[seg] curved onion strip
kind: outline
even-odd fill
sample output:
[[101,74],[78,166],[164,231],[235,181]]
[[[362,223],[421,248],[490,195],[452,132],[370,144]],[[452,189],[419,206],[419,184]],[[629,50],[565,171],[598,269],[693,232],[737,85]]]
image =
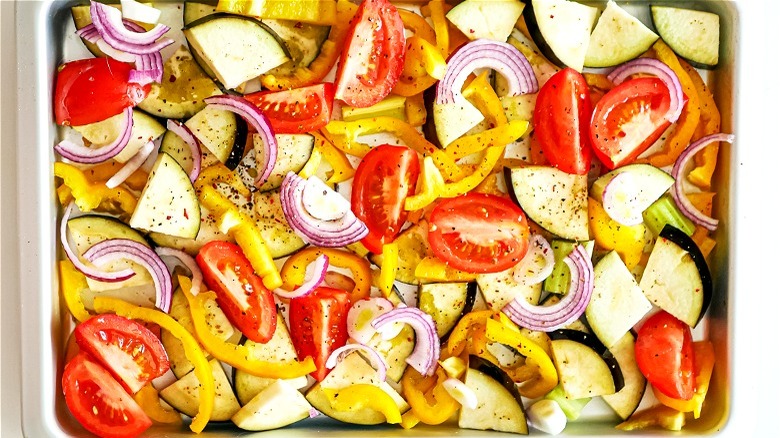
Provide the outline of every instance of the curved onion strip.
[[502,310],[512,321],[521,326],[532,330],[550,332],[569,324],[581,316],[587,306],[593,291],[593,266],[587,253],[582,245],[578,245],[564,261],[569,268],[571,280],[568,292],[559,302],[551,306],[534,306],[529,304],[523,299],[516,299],[507,304]]
[[[347,330],[350,337],[360,343],[368,343],[377,331],[370,323],[378,316],[388,312],[394,308],[393,303],[387,299],[382,297],[369,297],[353,303],[349,310],[347,317]],[[403,328],[403,324],[395,324],[399,326],[398,333]],[[363,316],[367,311],[370,315],[369,319]],[[387,328],[393,326],[384,326]]]
[[70,245],[68,238],[68,231],[67,224],[70,218],[74,203],[72,201],[65,210],[60,225],[60,240],[67,257],[78,271],[90,278],[98,281],[109,282],[118,282],[127,280],[136,274],[132,269],[128,268],[118,271],[105,271],[97,269],[96,267],[85,264],[75,252]]
[[735,136],[732,134],[725,134],[719,133],[706,136],[691,144],[685,149],[677,159],[672,170],[672,177],[676,180],[672,187],[671,194],[676,204],[680,209],[683,214],[695,223],[713,232],[717,227],[720,221],[706,215],[697,209],[690,201],[684,191],[683,184],[684,177],[683,173],[687,164],[697,153],[710,144],[714,142],[724,142],[733,143]]
[[333,221],[323,221],[314,217],[305,209],[302,199],[302,194],[307,181],[294,173],[290,171],[283,180],[280,192],[281,203],[283,212],[290,226],[311,244],[323,247],[341,247],[359,241],[368,234],[368,229],[364,223],[357,218],[351,210],[343,217]]
[[602,197],[602,202],[604,209],[609,217],[621,225],[628,226],[634,226],[643,223],[642,210],[636,207],[636,196],[631,196],[632,193],[637,193],[640,189],[636,187],[635,178],[631,172],[622,172],[615,175],[604,187]]
[[669,91],[670,97],[670,106],[665,117],[669,122],[674,123],[680,116],[682,112],[684,104],[684,94],[679,79],[672,69],[661,61],[653,58],[638,58],[620,65],[607,76],[609,80],[618,85],[624,81],[630,76],[636,74],[650,74],[659,78],[665,85]]
[[123,167],[118,171],[104,184],[111,189],[116,187],[123,183],[126,179],[142,166],[154,149],[155,144],[153,141],[149,141],[129,160],[125,163]]
[[161,257],[172,257],[176,258],[191,272],[192,278],[191,292],[194,297],[200,293],[203,282],[203,277],[202,272],[195,259],[184,251],[166,247],[156,247],[155,252]]
[[455,378],[448,378],[443,382],[443,386],[447,393],[461,405],[470,409],[476,409],[478,404],[478,399],[475,392],[463,382]]
[[172,279],[167,267],[159,256],[150,248],[138,242],[128,239],[115,238],[102,241],[89,248],[83,256],[98,266],[118,259],[128,259],[142,266],[151,274],[156,289],[156,306],[166,314],[170,309],[172,294]]
[[436,90],[436,104],[445,104],[454,102],[460,95],[462,87],[466,79],[475,69],[484,68],[490,68],[502,74],[507,80],[509,90],[507,96],[514,96],[538,92],[538,83],[531,65],[522,53],[515,47],[507,43],[482,39],[478,39],[464,45],[448,60],[447,67],[444,77],[438,84]]
[[[112,58],[118,61],[129,63],[131,62],[135,62],[138,55],[136,55],[115,49],[109,45],[102,38],[98,38],[95,42],[97,46],[103,53]],[[132,79],[132,70],[129,82],[134,82]]]
[[184,124],[175,120],[168,119],[167,124],[167,129],[179,136],[190,148],[193,161],[193,165],[189,175],[190,181],[194,183],[200,174],[202,163],[202,151],[200,145],[200,143],[189,128]]
[[299,287],[292,291],[288,291],[278,288],[273,291],[277,296],[290,299],[301,297],[309,294],[323,282],[327,273],[329,265],[329,259],[327,255],[321,253],[315,260],[315,261],[307,266],[307,271],[305,276],[305,280]]
[[531,238],[529,243],[530,247],[528,251],[521,261],[514,267],[514,280],[519,284],[528,285],[532,285],[540,282],[547,278],[553,271],[555,262],[553,251],[548,241],[542,235],[534,234]]
[[379,331],[385,325],[399,322],[408,324],[414,329],[416,336],[416,341],[415,346],[411,354],[407,358],[405,362],[422,374],[428,376],[432,375],[435,371],[440,354],[440,345],[434,322],[431,316],[417,308],[411,307],[399,307],[379,316],[372,321],[372,326]]
[[259,108],[241,96],[225,95],[207,97],[204,102],[217,108],[227,110],[236,113],[247,121],[261,137],[263,145],[263,158],[262,163],[258,162],[258,176],[255,183],[258,186],[267,181],[275,165],[278,152],[278,147],[274,132],[267,117],[261,112]]
[[[93,22],[87,25],[76,31],[76,35],[94,44],[99,38],[101,40],[100,33]],[[139,25],[129,20],[123,19],[123,23],[124,27],[131,31],[136,32],[143,32],[146,30]]]
[[[91,1],[90,8],[90,15],[93,23],[103,39],[114,48],[136,54],[150,53],[154,51],[159,51],[162,47],[150,50],[160,43],[157,40],[171,29],[163,24],[157,24],[152,30],[141,32],[137,32],[127,29],[124,24],[122,18],[122,13],[117,9],[95,1]],[[126,49],[129,47],[136,50],[142,50],[136,52]],[[173,40],[164,44],[167,45],[171,44]]]
[[326,361],[325,365],[327,369],[333,369],[344,356],[353,351],[365,352],[372,365],[377,371],[379,381],[383,383],[386,379],[387,364],[383,358],[375,349],[363,344],[356,343],[358,344],[347,344],[333,351]]
[[140,55],[135,55],[134,61],[136,65],[136,69],[130,71],[128,82],[135,83],[142,85],[153,82],[162,83],[163,67],[162,55],[159,51],[148,54]]
[[96,148],[92,148],[74,143],[67,140],[63,140],[54,147],[54,150],[67,159],[82,164],[94,164],[103,162],[119,154],[129,142],[131,136],[133,124],[133,107],[127,107],[123,111],[118,137],[113,141],[107,145]]

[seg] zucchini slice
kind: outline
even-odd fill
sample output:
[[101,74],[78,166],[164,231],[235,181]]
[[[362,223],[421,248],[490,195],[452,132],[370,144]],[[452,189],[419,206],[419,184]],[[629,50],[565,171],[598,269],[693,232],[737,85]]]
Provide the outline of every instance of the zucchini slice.
[[634,350],[635,342],[634,335],[629,331],[616,343],[609,349],[617,361],[619,365],[624,378],[624,387],[614,394],[607,395],[603,395],[602,399],[624,420],[630,417],[638,407],[644,395],[646,388],[646,380],[639,368],[636,362]]
[[574,1],[564,0],[531,0],[523,11],[524,17],[529,31],[534,41],[546,57],[552,62],[560,66],[568,66],[580,72],[583,68],[593,26],[599,12],[597,8],[585,5]]
[[553,358],[561,383],[567,398],[576,399],[609,394],[613,394],[624,387],[624,378],[618,362],[607,348],[597,340],[594,335],[575,330],[561,329],[549,333]]
[[461,407],[458,422],[459,427],[468,429],[487,430],[523,434],[528,435],[528,426],[524,408],[521,397],[514,382],[499,368],[493,364],[476,356],[469,356],[469,363],[464,382],[477,396],[478,404],[474,410],[465,406]]
[[713,13],[701,11],[661,6],[650,6],[654,25],[664,42],[668,44],[671,49],[680,56],[692,62],[696,67],[713,68],[718,64],[719,56],[720,24],[718,15]]
[[[278,152],[274,167],[267,181],[257,188],[264,192],[279,188],[288,172],[299,173],[311,157],[314,147],[314,137],[308,134],[275,134],[278,147]],[[247,174],[242,176],[246,182],[255,178],[258,170],[256,163],[256,150],[262,150],[262,136],[253,134],[252,139],[254,147],[248,151],[239,165],[236,171]]]
[[[194,417],[198,413],[199,401],[199,382],[193,371],[189,373],[182,378],[160,391],[160,397],[178,411],[190,417]],[[213,359],[209,362],[215,382],[215,392],[213,413],[208,421],[212,422],[224,422],[229,420],[240,408],[229,381],[219,360]]]
[[461,282],[459,283],[433,283],[421,285],[419,289],[419,308],[431,316],[435,324],[438,336],[441,338],[448,334],[458,321],[462,315],[471,311],[476,297],[476,284]]
[[255,192],[253,195],[253,215],[260,230],[261,235],[265,241],[273,258],[287,257],[307,245],[290,227],[282,211],[279,190],[267,192]]
[[586,67],[607,67],[614,66],[632,59],[647,51],[659,37],[639,20],[617,5],[614,1],[610,0],[604,10],[591,34],[589,43],[584,62]]
[[236,116],[233,112],[207,106],[184,123],[206,149],[210,151],[216,158],[230,169],[235,169],[243,156],[246,145],[247,133],[247,123],[240,117]]

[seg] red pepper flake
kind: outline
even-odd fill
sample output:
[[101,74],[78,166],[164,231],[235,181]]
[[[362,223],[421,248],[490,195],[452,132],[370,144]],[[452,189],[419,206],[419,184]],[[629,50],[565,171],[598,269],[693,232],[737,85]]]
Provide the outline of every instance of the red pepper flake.
[[184,217],[187,219],[189,219],[188,213],[186,207],[184,210]]

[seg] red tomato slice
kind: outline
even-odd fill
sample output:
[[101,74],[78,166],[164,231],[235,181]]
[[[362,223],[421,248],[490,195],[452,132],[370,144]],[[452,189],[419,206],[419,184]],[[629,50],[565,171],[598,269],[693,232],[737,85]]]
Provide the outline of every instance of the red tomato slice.
[[62,385],[67,406],[73,415],[84,428],[98,436],[106,438],[128,438],[138,436],[151,426],[152,422],[142,409],[112,376],[109,372],[85,353],[80,353],[67,363],[63,372]]
[[101,121],[121,113],[126,107],[135,105],[143,100],[151,89],[151,85],[142,86],[135,83],[129,83],[129,73],[135,66],[107,58],[91,58],[69,62],[59,67],[55,86],[54,105],[56,123],[63,125],[79,126]]
[[466,195],[441,201],[431,212],[428,236],[429,243],[434,255],[453,268],[474,273],[487,273],[503,271],[517,264],[527,252],[529,237],[529,227],[524,212],[509,200],[498,196],[476,193]]
[[157,336],[145,326],[133,320],[113,314],[103,314],[92,317],[77,326],[74,333],[75,340],[81,350],[88,353],[97,360],[116,377],[129,393],[135,393],[153,379],[162,375],[169,369],[169,361],[163,345]]
[[418,154],[408,147],[402,146],[381,145],[372,149],[360,162],[354,177],[351,198],[353,213],[368,226],[369,235],[361,241],[372,253],[381,253],[383,244],[392,242],[399,233],[408,216],[404,206],[405,199],[414,194],[420,170]]
[[376,104],[387,96],[396,84],[403,70],[406,48],[403,22],[396,8],[387,0],[366,0],[361,3],[352,22],[338,66],[336,85],[335,98],[343,101],[348,105],[356,107],[366,107]]
[[320,83],[315,85],[289,90],[272,92],[268,91],[263,91],[243,96],[257,106],[268,117],[275,134],[293,134],[310,132],[321,128],[329,122],[333,106],[334,88],[332,83]]
[[347,325],[347,316],[350,305],[348,292],[327,287],[319,287],[308,295],[290,300],[289,310],[290,330],[291,337],[299,358],[312,357],[317,367],[316,371],[311,374],[317,381],[321,381],[325,378],[329,371],[325,366],[327,359],[334,350],[346,344],[348,338]]
[[670,106],[669,91],[660,79],[647,77],[626,81],[606,93],[595,106],[591,123],[591,140],[595,155],[609,170],[628,164],[657,141],[670,124],[664,117]]
[[638,333],[635,346],[635,352],[637,364],[641,372],[653,386],[664,394],[670,397],[683,400],[690,400],[694,393],[694,351],[690,327],[665,311],[660,311],[652,316],[643,324]]
[[222,241],[210,241],[199,250],[196,260],[203,273],[204,281],[209,288],[216,293],[218,305],[225,313],[230,322],[235,326],[250,340],[260,343],[267,343],[272,337],[276,328],[277,312],[272,292],[265,288],[260,277],[254,271],[250,262],[243,253],[240,247],[234,243]]
[[588,85],[584,77],[574,69],[566,68],[553,75],[541,88],[538,94],[533,118],[534,122],[534,136],[539,143],[546,159],[554,166],[567,173],[583,175],[588,173],[592,156],[589,135],[589,124],[592,111]]

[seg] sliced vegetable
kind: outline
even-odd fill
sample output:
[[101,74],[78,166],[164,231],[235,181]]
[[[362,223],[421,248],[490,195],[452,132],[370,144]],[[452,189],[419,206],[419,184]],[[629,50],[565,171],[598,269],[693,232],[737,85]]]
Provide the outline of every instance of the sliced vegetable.
[[284,289],[278,288],[273,291],[275,295],[283,298],[292,299],[307,295],[313,291],[323,283],[325,279],[329,265],[329,259],[327,255],[321,254],[316,258],[314,262],[306,267],[306,277],[304,282],[293,291],[285,291]]
[[134,32],[126,28],[122,21],[122,14],[119,10],[95,1],[90,2],[90,14],[94,25],[106,43],[115,49],[139,55],[157,52],[174,42],[172,39],[159,40],[170,28],[159,23],[151,30],[144,32]]
[[379,381],[385,381],[386,379],[387,365],[383,358],[375,349],[363,344],[348,344],[334,350],[325,363],[326,368],[333,369],[345,354],[354,351],[358,351],[367,356],[372,365],[377,371]]
[[689,400],[693,397],[695,384],[694,368],[695,360],[692,337],[690,329],[686,324],[664,311],[660,311],[645,321],[638,332],[635,349],[637,363],[642,373],[653,387],[669,397],[684,400]]
[[192,162],[192,167],[189,173],[190,181],[194,183],[199,175],[201,170],[202,160],[202,154],[199,141],[187,126],[178,121],[169,119],[167,122],[167,129],[177,135],[190,147],[190,151]]
[[678,55],[702,66],[710,68],[717,65],[719,57],[720,27],[719,17],[716,13],[656,5],[652,5],[651,9],[653,22],[661,37]]
[[384,325],[400,322],[410,325],[415,330],[416,338],[416,342],[415,347],[411,355],[407,357],[406,362],[423,375],[430,376],[435,372],[440,354],[440,345],[435,325],[431,317],[417,308],[409,307],[397,308],[377,316],[371,324],[375,329],[381,330]]
[[555,264],[555,259],[553,251],[548,241],[541,234],[533,234],[530,239],[529,248],[526,254],[514,268],[514,278],[517,283],[525,285],[532,285],[544,281],[553,271]]
[[287,133],[291,134],[315,131],[323,127],[330,121],[333,104],[334,94],[333,83],[325,82],[309,86],[288,90],[272,92],[262,91],[244,96],[247,100],[257,106],[268,118],[274,133],[279,134]]
[[109,144],[96,148],[92,148],[74,143],[66,140],[60,142],[53,148],[65,158],[78,163],[87,164],[92,164],[104,162],[118,155],[127,145],[130,139],[133,125],[133,114],[132,107],[127,106],[123,111],[123,115],[119,130],[119,135]]

